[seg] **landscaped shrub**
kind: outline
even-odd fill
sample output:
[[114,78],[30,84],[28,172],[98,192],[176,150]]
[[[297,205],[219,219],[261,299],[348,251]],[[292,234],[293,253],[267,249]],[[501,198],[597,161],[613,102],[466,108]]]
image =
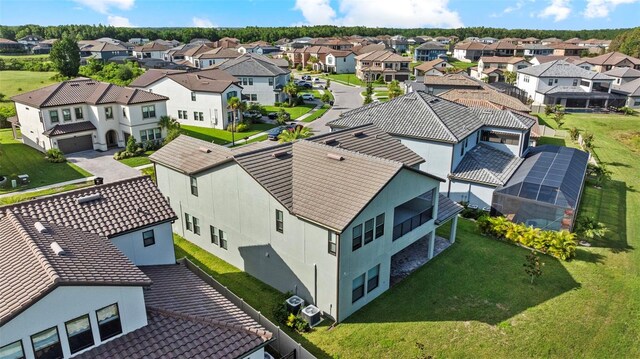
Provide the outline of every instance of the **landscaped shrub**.
[[237,132],[245,132],[249,131],[250,127],[250,125],[246,123],[238,123],[236,127]]
[[625,115],[633,115],[637,112],[635,110],[627,106],[625,106],[618,109],[621,112]]
[[465,207],[461,213],[460,214],[463,218],[476,219],[476,220],[481,217],[487,215],[487,212],[480,209],[475,208]]
[[579,135],[579,130],[575,127],[573,127],[569,129],[569,134],[571,139],[575,141],[577,140]]
[[496,217],[483,216],[479,218],[477,223],[480,231],[484,234],[528,247],[564,260],[567,260],[575,256],[576,244],[576,235],[565,230],[559,231],[542,230],[519,223],[514,223],[502,216]]
[[165,137],[163,141],[163,145],[165,145],[167,144],[176,138],[181,134],[181,130],[178,128],[174,128],[170,130],[169,130],[166,137]]
[[303,65],[299,64],[296,66],[296,70],[301,71],[302,70],[302,66]]
[[62,151],[56,148],[54,148],[47,150],[46,155],[47,162],[48,161],[54,163],[61,163],[66,161],[66,159]]
[[594,137],[593,133],[587,132],[585,132],[582,136],[582,140],[583,140],[582,144],[587,150],[592,149]]
[[299,332],[304,332],[308,331],[309,327],[308,323],[298,314],[298,315],[291,313],[288,317],[286,323],[287,326],[294,329]]

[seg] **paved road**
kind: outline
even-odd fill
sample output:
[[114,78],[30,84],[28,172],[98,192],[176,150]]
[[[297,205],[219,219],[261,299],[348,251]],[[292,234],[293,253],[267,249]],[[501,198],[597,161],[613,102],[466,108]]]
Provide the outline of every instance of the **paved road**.
[[335,82],[331,82],[331,89],[335,99],[334,106],[330,109],[320,118],[306,125],[309,127],[317,134],[329,132],[330,128],[325,124],[338,118],[341,113],[360,107],[363,103],[363,99],[360,94],[364,89],[360,87],[356,87],[344,85]]
[[92,151],[87,151],[70,154],[66,156],[68,161],[75,164],[85,170],[89,172],[95,176],[104,178],[104,182],[107,183],[142,175],[139,171],[131,167],[125,165],[113,159],[113,155],[118,149],[114,149],[104,152]]

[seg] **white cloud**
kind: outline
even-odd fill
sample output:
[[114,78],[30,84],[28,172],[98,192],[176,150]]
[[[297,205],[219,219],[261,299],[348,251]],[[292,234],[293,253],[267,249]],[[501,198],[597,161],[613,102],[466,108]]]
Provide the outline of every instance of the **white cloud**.
[[553,17],[555,22],[561,21],[567,18],[570,14],[572,10],[570,6],[570,0],[551,0],[550,4],[539,13],[538,17],[542,18],[546,18]]
[[448,0],[441,0],[437,2],[418,0],[396,0],[392,2],[385,0],[338,0],[339,16],[331,6],[329,0],[296,0],[295,10],[300,10],[307,24],[328,24],[350,26],[395,27],[407,28],[431,26],[452,28],[464,26],[458,13],[448,8]]
[[115,16],[109,15],[107,18],[109,26],[110,25],[116,27],[134,27],[134,25],[130,23],[129,19],[124,17],[119,16]]
[[[630,4],[638,2],[640,0],[587,0],[587,4],[583,15],[587,18],[598,18],[607,17],[610,12],[614,11],[617,6],[623,4]],[[639,9],[636,9],[636,13],[640,15]]]
[[105,14],[109,13],[110,8],[116,8],[122,10],[128,10],[132,8],[136,0],[73,0],[79,4],[85,6],[98,12]]
[[205,28],[209,28],[216,27],[213,23],[213,22],[208,19],[204,18],[194,17],[192,19],[192,25],[195,27]]

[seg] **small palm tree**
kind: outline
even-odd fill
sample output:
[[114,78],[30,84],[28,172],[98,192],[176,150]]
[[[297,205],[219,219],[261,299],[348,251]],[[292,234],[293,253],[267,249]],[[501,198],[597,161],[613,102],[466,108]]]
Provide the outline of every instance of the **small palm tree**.
[[288,95],[289,99],[289,105],[292,106],[293,104],[293,99],[298,96],[297,95],[299,91],[299,87],[293,82],[289,82],[283,89],[283,92]]
[[227,102],[227,108],[232,110],[232,124],[231,128],[232,138],[232,145],[235,145],[235,136],[234,136],[236,128],[236,123],[239,116],[240,111],[246,110],[246,103],[242,101],[237,97],[231,97]]
[[158,122],[158,125],[163,129],[167,129],[165,130],[169,131],[173,129],[179,129],[180,127],[180,123],[174,118],[164,115],[166,116],[161,116]]
[[280,143],[292,142],[296,140],[311,137],[313,134],[309,128],[300,126],[291,130],[284,130],[278,137]]

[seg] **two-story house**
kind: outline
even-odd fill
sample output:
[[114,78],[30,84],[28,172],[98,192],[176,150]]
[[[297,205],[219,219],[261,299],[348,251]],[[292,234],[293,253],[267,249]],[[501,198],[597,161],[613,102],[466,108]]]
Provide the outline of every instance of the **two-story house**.
[[427,161],[420,165],[420,169],[447,180],[440,185],[440,191],[455,201],[464,201],[480,208],[490,207],[494,190],[505,183],[517,168],[530,145],[530,132],[536,121],[531,116],[515,111],[484,108],[472,108],[420,91],[415,91],[387,102],[368,105],[346,112],[339,118],[327,124],[333,129],[349,128],[368,123],[372,123],[400,141]]
[[[455,229],[455,215],[461,209],[438,193],[439,183],[444,180],[417,169],[422,159],[398,141],[371,125],[344,131],[327,134],[296,142],[272,146],[252,145],[231,149],[182,135],[149,157],[155,164],[159,187],[180,214],[173,230],[188,240],[283,292],[290,291],[316,306],[328,316],[340,322],[390,288],[391,274],[397,264],[393,257],[417,241],[427,242],[422,257],[434,257],[434,230],[451,218]],[[450,240],[456,236],[452,229]]]
[[233,76],[239,80],[239,84],[243,89],[242,94],[244,99],[251,102],[255,102],[265,105],[269,105],[275,102],[284,102],[286,99],[283,89],[290,80],[290,71],[279,66],[266,56],[254,54],[245,54],[234,59],[231,59],[216,65],[213,68],[222,70]]
[[233,59],[241,55],[236,49],[230,48],[219,47],[203,52],[201,52],[192,56],[192,66],[201,69],[206,69],[210,67],[221,63],[228,60]]
[[82,40],[78,42],[81,59],[85,61],[90,58],[93,59],[105,61],[117,56],[128,56],[129,52],[127,48],[117,43],[106,42],[95,40]]
[[598,72],[603,73],[612,69],[615,67],[626,67],[635,69],[640,71],[640,59],[632,57],[622,53],[618,52],[613,52],[586,59],[586,61],[593,65],[593,70]]
[[553,55],[558,56],[580,56],[581,52],[585,50],[584,48],[575,44],[570,43],[566,42],[556,43],[546,45],[554,49]]
[[475,79],[461,72],[459,73],[453,73],[445,74],[442,76],[424,76],[422,80],[410,81],[405,82],[407,89],[407,93],[415,91],[423,91],[433,95],[437,95],[443,92],[453,89],[481,89],[486,86],[483,82]]
[[163,44],[153,41],[154,42],[149,42],[143,45],[134,47],[132,55],[139,59],[164,59],[164,55],[167,50],[171,49],[171,46]]
[[381,77],[387,82],[395,80],[400,81],[405,81],[409,79],[410,73],[410,58],[404,57],[390,51],[384,50],[382,51],[375,51],[359,55],[355,57],[356,64],[355,68],[357,77],[363,81],[374,81]]
[[552,105],[561,105],[567,108],[585,108],[594,107],[623,106],[625,97],[611,93],[611,85],[615,79],[601,73],[587,70],[563,60],[557,60],[518,70],[516,86],[527,93],[535,104]]
[[355,73],[355,54],[351,51],[336,50],[325,46],[308,46],[308,47],[293,49],[284,54],[289,60],[290,64],[294,67],[300,65],[304,67],[311,64],[314,70],[333,73]]
[[627,96],[627,99],[625,105],[635,109],[640,109],[640,71],[629,67],[615,67],[603,74],[614,78],[611,91],[612,93]]
[[418,77],[423,76],[443,76],[447,73],[452,72],[456,72],[457,70],[453,65],[449,64],[446,59],[439,58],[434,60],[428,61],[414,67],[414,76]]
[[464,42],[455,44],[453,52],[453,57],[460,61],[467,62],[475,62],[479,60],[481,56],[485,55],[485,50],[487,45],[480,42]]
[[430,41],[432,42],[426,42],[415,48],[414,53],[414,60],[423,62],[428,61],[445,58],[446,60],[447,47],[437,42]]
[[525,57],[546,56],[552,55],[555,50],[551,47],[546,45],[536,44],[527,44],[523,45],[522,44],[523,54]]
[[505,82],[504,71],[515,72],[520,69],[530,66],[530,63],[522,57],[516,57],[482,56],[478,62],[478,66],[470,69],[470,76],[480,80],[487,78],[488,83],[499,82]]
[[164,135],[158,123],[159,118],[167,114],[166,105],[167,97],[137,89],[127,88],[86,78],[76,78],[11,97],[14,101],[24,143],[41,151],[57,148],[66,153],[82,151],[91,149],[105,151],[110,148],[125,146],[130,135],[140,142],[163,139]]
[[226,129],[228,124],[233,120],[233,112],[227,108],[227,100],[233,97],[241,98],[243,88],[238,85],[238,79],[219,69],[209,69],[200,71],[160,70],[149,70],[129,85],[133,87],[137,87],[153,93],[169,97],[166,103],[167,114],[176,119],[182,124],[211,128]]

